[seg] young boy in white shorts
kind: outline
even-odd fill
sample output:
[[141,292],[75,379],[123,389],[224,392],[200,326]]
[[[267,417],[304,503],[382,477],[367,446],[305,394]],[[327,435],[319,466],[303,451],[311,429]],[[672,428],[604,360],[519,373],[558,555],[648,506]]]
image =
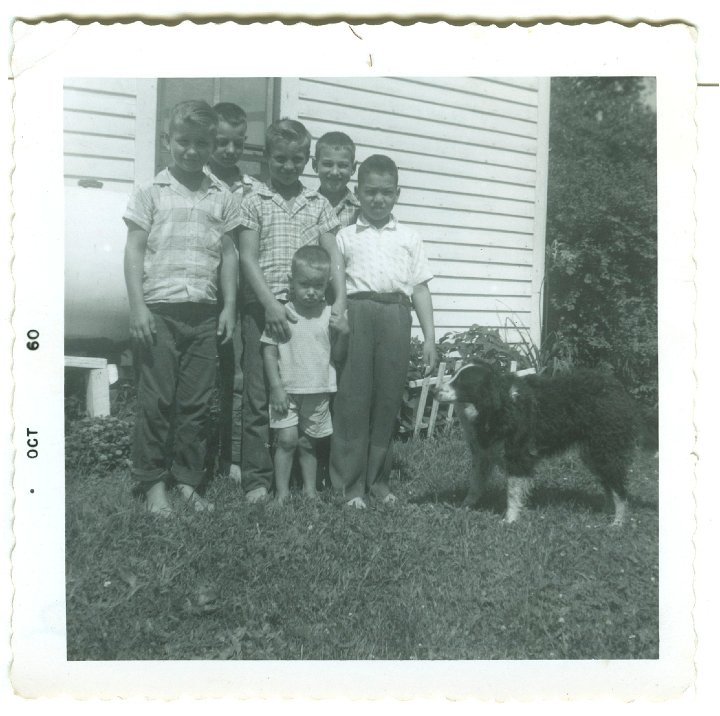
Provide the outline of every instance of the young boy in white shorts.
[[331,308],[324,299],[330,275],[330,256],[321,246],[307,245],[297,250],[293,256],[289,281],[289,304],[299,318],[287,340],[279,341],[265,331],[261,337],[264,366],[269,389],[269,404],[270,426],[277,434],[274,462],[276,498],[281,503],[288,497],[293,460],[297,449],[303,481],[303,494],[308,497],[316,497],[317,440],[331,435],[330,394],[337,390],[334,362],[338,357],[330,325]]

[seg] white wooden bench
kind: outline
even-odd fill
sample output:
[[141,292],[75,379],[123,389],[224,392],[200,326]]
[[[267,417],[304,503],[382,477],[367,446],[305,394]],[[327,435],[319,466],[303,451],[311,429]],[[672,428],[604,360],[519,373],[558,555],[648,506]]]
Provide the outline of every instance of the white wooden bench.
[[74,356],[64,356],[64,362],[65,368],[80,369],[86,372],[86,406],[89,417],[98,417],[110,415],[110,396],[109,387],[118,380],[118,372],[116,364],[108,364],[106,359],[102,358]]

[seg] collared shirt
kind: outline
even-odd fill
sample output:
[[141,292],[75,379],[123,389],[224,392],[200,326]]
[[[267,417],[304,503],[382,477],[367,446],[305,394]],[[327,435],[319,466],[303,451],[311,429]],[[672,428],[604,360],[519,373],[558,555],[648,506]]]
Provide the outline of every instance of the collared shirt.
[[[241,200],[261,186],[263,186],[263,182],[247,174],[243,173],[238,169],[235,180],[230,184],[223,182],[235,196]],[[204,170],[207,175],[216,179],[222,182],[212,171],[208,165]]]
[[[241,227],[259,232],[259,253],[258,262],[268,286],[276,298],[286,299],[288,288],[288,277],[294,252],[304,245],[318,244],[320,236],[332,232],[341,224],[328,200],[317,192],[303,187],[289,210],[285,199],[268,186],[263,185],[241,202],[240,211]],[[243,289],[246,302],[253,302],[257,300],[246,280]]]
[[197,191],[192,191],[176,180],[167,168],[156,176],[152,183],[140,186],[132,192],[124,217],[149,233],[144,259],[143,292],[145,303],[176,302],[216,303],[217,298],[217,271],[222,257],[222,236],[236,228],[240,224],[239,204],[224,184],[214,177],[206,175]]
[[341,228],[349,226],[356,222],[360,212],[360,203],[354,193],[347,189],[346,194],[334,208],[340,222]]
[[377,229],[360,216],[355,224],[340,230],[336,238],[339,250],[345,261],[346,288],[348,296],[360,292],[396,293],[401,292],[411,298],[415,286],[430,280],[433,276],[420,237],[414,230],[399,223],[393,216],[382,229]]

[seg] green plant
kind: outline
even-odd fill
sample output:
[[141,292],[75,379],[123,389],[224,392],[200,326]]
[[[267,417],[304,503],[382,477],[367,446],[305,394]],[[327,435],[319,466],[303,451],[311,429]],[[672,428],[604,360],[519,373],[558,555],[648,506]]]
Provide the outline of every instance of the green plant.
[[100,418],[83,418],[66,423],[65,436],[65,463],[67,472],[106,472],[120,468],[127,468],[130,463],[131,432],[133,423],[132,418],[108,416]]

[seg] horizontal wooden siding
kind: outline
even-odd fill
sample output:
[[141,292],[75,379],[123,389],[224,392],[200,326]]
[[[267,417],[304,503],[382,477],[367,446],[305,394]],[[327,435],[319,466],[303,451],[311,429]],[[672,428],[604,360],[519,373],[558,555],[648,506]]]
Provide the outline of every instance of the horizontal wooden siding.
[[[542,138],[542,113],[548,111],[540,98],[540,81],[529,78],[301,78],[297,83],[297,105],[281,108],[282,113],[297,116],[308,128],[315,139],[331,129],[347,132],[356,143],[359,162],[373,153],[389,154],[397,163],[400,171],[401,198],[395,212],[400,220],[416,228],[422,237],[436,278],[431,282],[438,338],[450,330],[462,330],[474,324],[507,329],[507,338],[514,342],[530,336],[539,341],[538,250],[537,242],[545,239],[538,222],[538,181],[543,182],[547,159]],[[309,172],[303,181],[317,187],[316,178]]]

